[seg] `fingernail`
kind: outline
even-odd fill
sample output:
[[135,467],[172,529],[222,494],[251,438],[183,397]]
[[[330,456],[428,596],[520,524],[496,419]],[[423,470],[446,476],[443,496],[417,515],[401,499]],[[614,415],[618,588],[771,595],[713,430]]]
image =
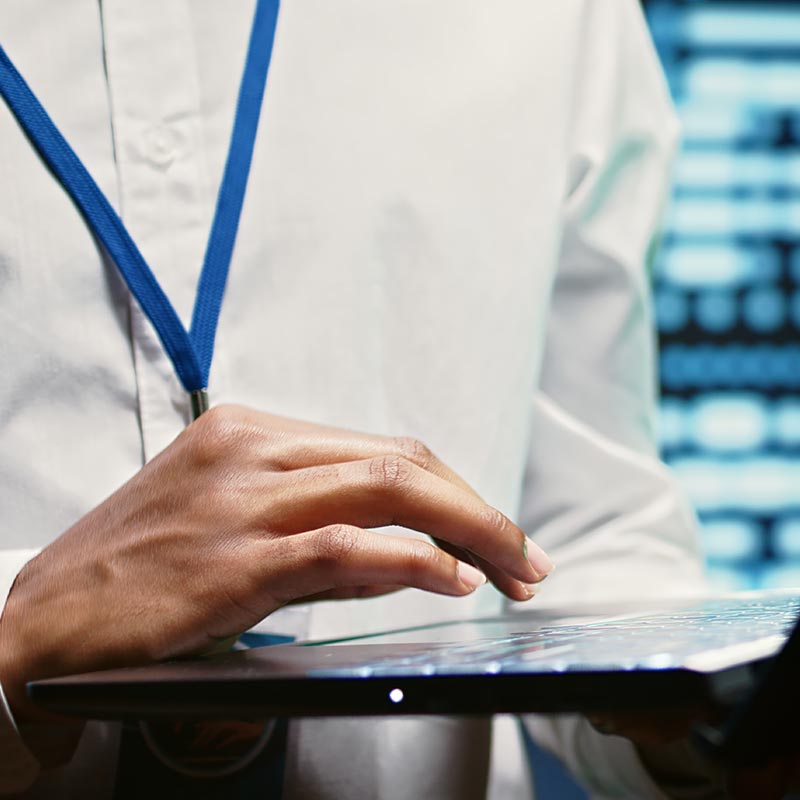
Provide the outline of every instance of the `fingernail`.
[[523,583],[522,585],[527,593],[529,599],[533,598],[536,594],[538,589],[538,584],[529,584]]
[[532,539],[526,537],[524,545],[524,550],[525,556],[536,573],[539,577],[539,581],[543,579],[555,569],[555,565],[542,548],[537,545]]
[[487,579],[483,572],[471,565],[464,562],[459,562],[457,569],[458,576],[461,582],[473,591],[486,583]]

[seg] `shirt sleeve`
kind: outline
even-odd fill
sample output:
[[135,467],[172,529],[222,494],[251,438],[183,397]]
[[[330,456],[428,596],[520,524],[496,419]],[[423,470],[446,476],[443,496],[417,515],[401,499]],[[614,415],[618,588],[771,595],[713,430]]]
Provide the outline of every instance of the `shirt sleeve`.
[[[677,122],[641,10],[635,0],[613,0],[607,3],[586,2],[579,71],[575,89],[568,175],[564,204],[564,239],[553,292],[541,381],[532,403],[532,434],[521,507],[521,526],[552,555],[557,567],[534,602],[559,605],[584,600],[635,598],[673,593],[701,594],[705,587],[693,513],[666,467],[658,459],[655,430],[655,349],[648,270],[668,188],[670,165],[679,134]],[[528,717],[524,720],[535,740],[558,755],[596,797],[663,797],[637,758],[634,746],[623,738],[601,735],[580,716]]]
[[[5,697],[2,686],[0,684],[0,795],[20,792],[32,785],[39,773],[40,769],[38,762],[23,743]],[[26,563],[37,554],[38,550],[8,550],[0,552],[0,617],[4,608],[8,595],[17,576]]]

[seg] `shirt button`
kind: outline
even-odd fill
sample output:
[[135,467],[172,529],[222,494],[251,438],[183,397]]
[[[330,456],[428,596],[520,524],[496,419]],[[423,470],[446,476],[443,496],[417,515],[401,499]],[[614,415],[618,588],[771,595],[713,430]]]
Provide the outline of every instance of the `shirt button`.
[[153,125],[144,130],[143,137],[143,152],[148,161],[159,167],[166,167],[175,159],[180,145],[180,134],[173,128],[163,125]]

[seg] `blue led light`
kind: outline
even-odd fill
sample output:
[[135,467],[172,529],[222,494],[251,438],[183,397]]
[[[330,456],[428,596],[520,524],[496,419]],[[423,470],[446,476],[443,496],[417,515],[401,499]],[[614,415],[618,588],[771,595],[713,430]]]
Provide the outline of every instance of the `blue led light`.
[[765,197],[723,197],[711,196],[702,198],[683,196],[673,202],[667,225],[669,231],[678,236],[711,236],[728,238],[736,236],[762,237],[767,236],[789,238],[796,235],[800,218],[800,200]]
[[660,375],[662,384],[667,387],[674,390],[679,391],[684,388],[686,381],[685,368],[686,360],[686,348],[682,345],[671,345],[663,348],[660,357]]
[[760,588],[768,589],[787,588],[795,588],[800,585],[800,564],[786,563],[775,563],[773,564],[766,564],[762,567],[761,572]]
[[714,511],[725,507],[724,503],[728,494],[726,486],[725,476],[719,462],[705,457],[687,456],[672,459],[671,466],[676,476],[688,494],[696,509],[700,511]]
[[789,309],[791,321],[793,326],[800,331],[800,290],[796,290],[792,295],[789,302],[790,311]]
[[763,288],[750,291],[743,300],[742,312],[745,319],[752,329],[759,332],[771,332],[781,327],[786,322],[786,301],[778,289]]
[[686,363],[684,368],[687,376],[691,384],[698,386],[708,386],[713,384],[713,372],[718,366],[714,357],[716,347],[706,345],[697,347],[687,353]]
[[[768,376],[771,380],[773,385],[794,388],[800,387],[800,346],[785,346],[772,351],[772,357],[766,360],[766,367],[768,371]],[[770,348],[764,348],[765,352],[770,352]]]
[[710,244],[675,244],[665,249],[658,263],[657,277],[666,283],[685,289],[730,288],[758,281],[771,281],[779,276],[780,264],[774,252],[760,248],[738,246],[734,241]]
[[748,124],[748,116],[741,106],[729,103],[696,103],[687,102],[680,104],[678,108],[681,120],[684,142],[723,142],[735,139]]
[[712,190],[729,191],[732,186],[758,188],[766,185],[779,186],[790,186],[794,174],[800,167],[800,159],[793,155],[779,156],[756,152],[743,152],[732,149],[721,149],[713,151],[703,150],[686,150],[679,160],[675,176],[677,186],[682,189],[707,191]]
[[713,591],[720,593],[751,590],[757,588],[756,579],[751,568],[744,567],[736,568],[712,563],[707,566],[707,574],[710,587]]
[[764,445],[767,439],[769,427],[765,401],[757,395],[737,395],[707,394],[695,402],[690,425],[694,440],[700,448],[710,451],[723,452],[733,452],[754,450]]
[[[662,338],[661,379],[665,392],[681,392],[682,399],[666,397],[659,430],[661,445],[704,520],[703,540],[708,554],[711,582],[716,589],[743,589],[800,584],[800,340],[800,48],[800,5],[794,3],[661,0],[653,4],[656,42],[661,47],[684,132],[684,147],[677,161],[675,196],[666,225],[666,245],[654,275],[658,292],[668,292],[657,309]],[[681,322],[688,298],[691,318]],[[785,286],[787,257],[792,287]]]
[[654,299],[656,319],[659,330],[666,332],[672,332],[684,328],[688,320],[688,302],[685,296],[677,292],[661,289],[656,292]]
[[753,348],[749,349],[741,348],[737,374],[739,381],[744,385],[760,388],[767,388],[771,385],[770,352],[760,348]]
[[659,441],[662,448],[673,449],[683,446],[688,438],[688,433],[685,409],[683,401],[671,399],[664,399],[660,405],[658,417],[658,427]]
[[709,456],[682,456],[672,459],[672,466],[679,480],[699,510],[709,513],[724,509],[761,514],[774,513],[776,509],[790,508],[798,504],[797,489],[800,484],[800,461],[788,457],[776,456],[756,456],[732,461]]
[[[800,447],[800,399],[789,399],[776,403],[772,418],[772,436],[775,442],[784,448],[795,448]],[[800,486],[798,492],[798,502],[800,502]]]
[[687,60],[683,77],[683,88],[686,93],[699,97],[707,97],[717,101],[723,98],[731,100],[757,99],[761,105],[796,106],[800,101],[800,64],[787,59],[777,59],[769,61],[755,60],[742,57],[707,56]]
[[681,29],[686,42],[701,45],[720,45],[746,47],[785,47],[794,48],[800,40],[800,14],[796,9],[772,7],[767,9],[767,13],[757,5],[734,6],[721,4],[716,7],[712,5],[693,6],[685,12]]
[[734,387],[741,384],[741,373],[745,352],[742,348],[736,345],[728,345],[715,348],[712,357],[712,368],[708,377],[718,386]]
[[706,292],[698,296],[695,302],[695,317],[699,326],[710,332],[717,333],[727,331],[734,327],[737,321],[737,302],[733,294],[729,292]]
[[[772,534],[772,543],[773,549],[778,557],[786,559],[796,559],[800,560],[800,516],[790,516],[776,522]],[[800,585],[799,581],[796,585]]]
[[734,344],[688,346],[678,344],[663,347],[661,358],[661,378],[665,387],[674,390],[680,390],[689,386],[705,389],[722,385],[732,388],[743,387],[762,389],[782,388],[795,389],[800,388],[800,345],[757,345],[750,347]]
[[702,541],[707,558],[724,561],[737,561],[754,559],[760,555],[762,546],[762,532],[761,527],[756,521],[745,519],[719,519],[703,523],[701,531]]

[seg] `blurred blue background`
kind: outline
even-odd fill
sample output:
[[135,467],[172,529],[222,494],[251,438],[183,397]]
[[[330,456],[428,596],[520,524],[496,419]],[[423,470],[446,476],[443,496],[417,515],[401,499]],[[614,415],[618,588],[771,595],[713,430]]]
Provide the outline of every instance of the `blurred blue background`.
[[684,145],[676,167],[674,196],[667,219],[663,247],[654,269],[655,303],[661,342],[662,409],[660,435],[664,456],[686,488],[699,513],[709,570],[717,589],[737,589],[800,586],[800,2],[742,2],[706,0],[652,0],[644,5],[684,128]]

